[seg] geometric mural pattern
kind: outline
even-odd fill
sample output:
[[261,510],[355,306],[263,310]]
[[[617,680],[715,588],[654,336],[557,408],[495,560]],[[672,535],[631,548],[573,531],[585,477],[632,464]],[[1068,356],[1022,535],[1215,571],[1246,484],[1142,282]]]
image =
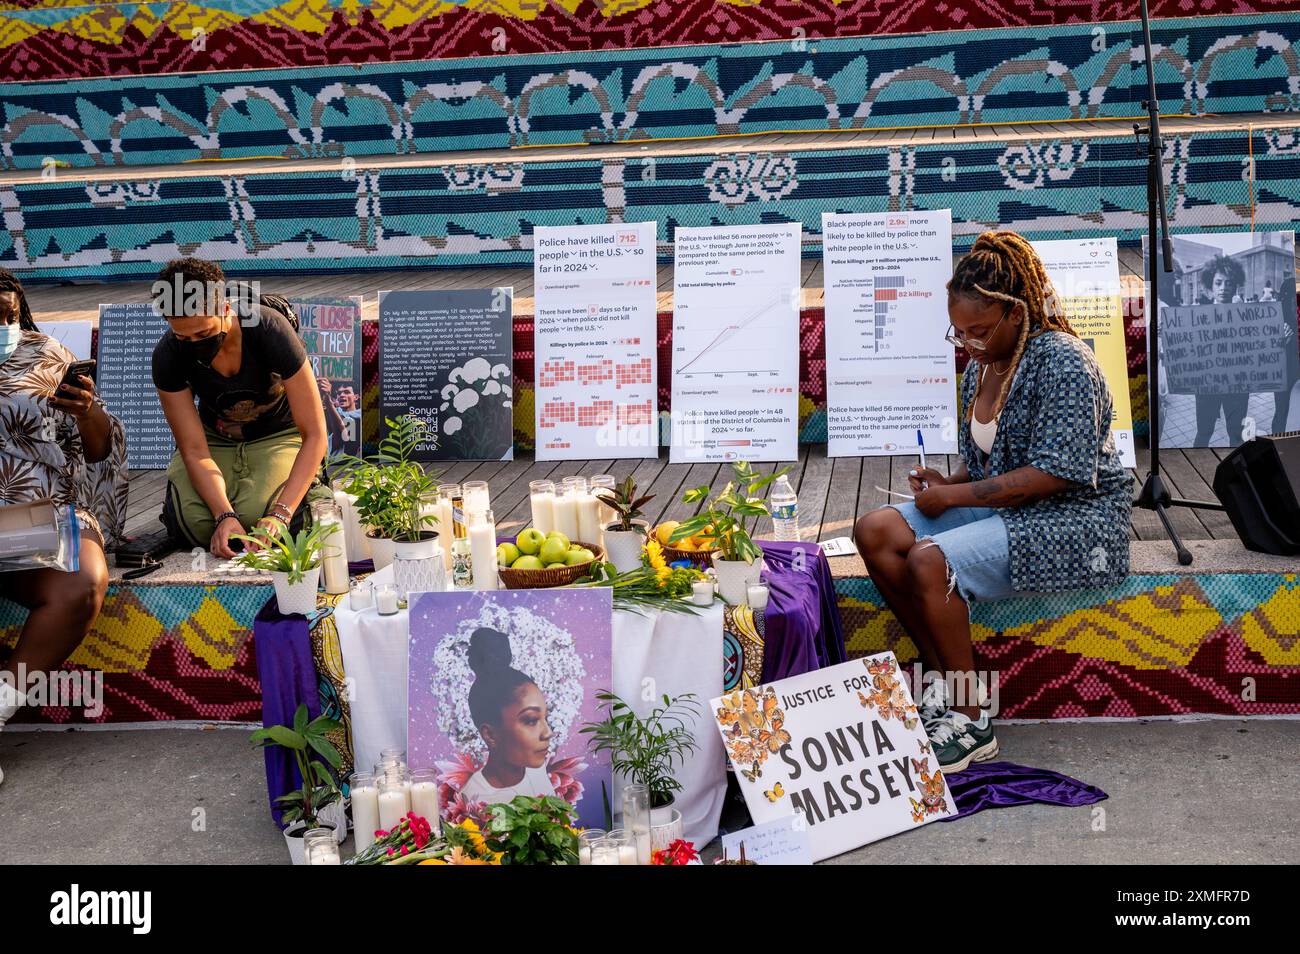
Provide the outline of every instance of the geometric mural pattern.
[[[498,53],[536,54],[771,40],[806,42],[828,37],[870,36],[1003,27],[1047,26],[1135,18],[1137,3],[1072,0],[1027,4],[1004,0],[977,3],[929,3],[918,0],[486,0],[172,0],[150,3],[99,2],[84,0],[10,0],[0,12],[0,81],[150,74],[314,65],[355,64],[480,56]],[[1295,8],[1294,0],[1198,0],[1194,8],[1200,15],[1278,12]],[[1192,8],[1183,0],[1153,0],[1150,11],[1155,18],[1184,16]]]
[[[1117,588],[1054,594],[973,605],[972,628],[977,669],[998,673],[1000,714],[1007,718],[1141,717],[1201,713],[1232,715],[1300,714],[1300,585],[1295,574],[1227,574],[1133,575]],[[837,579],[835,583],[850,657],[863,656],[889,649],[906,665],[918,659],[917,650],[868,578]]]
[[[914,36],[877,35],[816,41],[720,44],[610,51],[602,54],[496,55],[484,50],[470,59],[336,66],[241,70],[224,69],[173,75],[8,83],[0,93],[4,124],[0,161],[5,168],[39,168],[52,161],[84,166],[176,163],[217,158],[407,155],[445,151],[791,130],[859,129],[924,124],[1051,121],[1134,115],[1146,92],[1140,38],[1133,23],[1083,24],[1003,30],[957,30]],[[1300,13],[1158,21],[1154,26],[1158,91],[1166,113],[1300,112]],[[1073,163],[1071,155],[1044,154],[1046,164]],[[492,183],[509,189],[509,167]]]

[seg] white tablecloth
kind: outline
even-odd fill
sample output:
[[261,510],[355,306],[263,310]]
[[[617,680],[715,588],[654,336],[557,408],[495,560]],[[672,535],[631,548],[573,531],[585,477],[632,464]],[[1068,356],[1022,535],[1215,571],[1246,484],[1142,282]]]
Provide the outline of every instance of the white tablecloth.
[[[675,774],[683,786],[675,802],[682,814],[686,839],[702,847],[715,837],[726,788],[725,757],[719,734],[710,721],[709,700],[721,694],[723,675],[723,607],[721,602],[694,615],[646,611],[647,615],[615,610],[613,617],[613,690],[643,716],[663,698],[693,691],[701,708],[694,732],[699,748]],[[374,608],[354,613],[343,598],[334,612],[350,703],[354,761],[358,771],[370,771],[384,748],[407,750],[408,674],[408,612],[402,609],[394,616],[380,616]],[[376,585],[391,581],[391,566],[370,577]],[[617,779],[611,805],[617,814],[621,800],[621,786]]]

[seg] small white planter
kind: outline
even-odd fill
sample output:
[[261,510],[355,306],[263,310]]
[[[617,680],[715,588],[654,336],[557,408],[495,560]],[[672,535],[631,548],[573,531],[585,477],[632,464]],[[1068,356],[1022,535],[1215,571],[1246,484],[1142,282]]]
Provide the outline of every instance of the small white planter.
[[340,798],[327,806],[318,813],[318,819],[322,827],[330,827],[334,829],[336,842],[341,844],[347,839],[348,825],[344,800]]
[[717,577],[719,594],[723,600],[732,605],[746,605],[748,601],[748,586],[760,582],[762,559],[757,559],[752,563],[720,559],[720,553],[714,553],[713,558],[713,565]]
[[620,573],[636,569],[641,565],[641,556],[647,538],[645,532],[647,525],[645,521],[633,521],[642,530],[628,531],[615,529],[619,524],[612,524],[604,529],[604,545],[607,552],[608,559]]
[[377,571],[390,565],[394,558],[394,541],[376,534],[372,531],[368,531],[366,535],[374,568]]
[[305,865],[305,849],[303,835],[307,831],[303,822],[295,822],[283,831],[283,836],[293,865]]
[[651,847],[652,851],[666,850],[673,842],[684,838],[684,825],[682,815],[671,802],[667,805],[651,809]]
[[283,571],[270,571],[276,595],[279,611],[283,615],[309,615],[315,611],[320,570],[319,566],[304,571],[301,581],[294,583],[288,583],[288,573]]
[[418,541],[398,540],[393,541],[393,576],[399,600],[405,600],[410,593],[430,592],[445,589],[445,566],[437,532],[426,532],[425,537]]

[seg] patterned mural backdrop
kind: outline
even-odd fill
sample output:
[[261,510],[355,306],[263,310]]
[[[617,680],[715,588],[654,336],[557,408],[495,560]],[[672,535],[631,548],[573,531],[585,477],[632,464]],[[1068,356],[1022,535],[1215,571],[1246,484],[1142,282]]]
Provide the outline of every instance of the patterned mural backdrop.
[[[623,49],[708,43],[783,40],[802,43],[828,37],[866,36],[999,27],[1052,26],[1136,18],[1135,0],[1060,0],[1032,3],[1007,0],[973,3],[914,0],[328,0],[176,0],[152,3],[98,3],[88,0],[12,0],[0,4],[0,81],[409,61],[453,57]],[[1297,9],[1297,0],[1152,0],[1153,17],[1229,14],[1265,14]]]

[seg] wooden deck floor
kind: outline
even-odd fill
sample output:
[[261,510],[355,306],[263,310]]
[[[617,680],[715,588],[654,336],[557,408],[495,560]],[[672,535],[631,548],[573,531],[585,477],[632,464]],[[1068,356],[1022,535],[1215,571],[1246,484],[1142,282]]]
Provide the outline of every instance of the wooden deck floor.
[[[536,462],[530,453],[509,462],[462,462],[443,466],[443,477],[449,482],[484,479],[489,483],[492,506],[501,531],[515,533],[530,523],[528,488],[530,481],[610,473],[620,478],[633,473],[642,492],[656,495],[645,511],[654,522],[689,517],[697,508],[681,503],[684,490],[725,480],[723,464],[669,464],[666,448],[657,459],[608,461]],[[857,518],[890,499],[880,488],[908,493],[907,472],[916,462],[916,456],[827,459],[825,445],[805,445],[791,468],[791,481],[798,492],[801,536],[811,542],[849,535]],[[1214,469],[1228,449],[1163,450],[1162,461],[1171,493],[1185,498],[1214,501],[1210,485]],[[133,471],[127,525],[128,535],[161,529],[157,519],[162,503],[166,475],[161,471]],[[1170,512],[1176,527],[1186,540],[1235,539],[1233,528],[1223,512],[1176,508]],[[1135,509],[1130,530],[1132,540],[1163,540],[1164,532],[1155,513]],[[1139,447],[1137,477],[1144,478],[1148,465],[1146,449]],[[931,457],[930,464],[946,471],[955,457]],[[778,464],[757,465],[762,472],[771,473]]]

